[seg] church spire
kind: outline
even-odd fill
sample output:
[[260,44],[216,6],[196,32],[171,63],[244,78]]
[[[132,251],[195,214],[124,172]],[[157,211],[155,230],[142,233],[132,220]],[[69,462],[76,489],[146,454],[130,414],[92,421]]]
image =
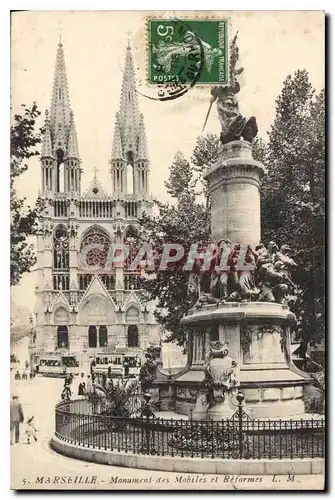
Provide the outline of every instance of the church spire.
[[69,128],[71,117],[71,112],[70,101],[68,91],[67,77],[63,47],[63,43],[59,42],[57,52],[52,95],[50,119],[52,129],[56,131],[60,123],[64,131]]
[[41,160],[42,170],[42,192],[59,192],[66,193],[73,192],[80,194],[81,175],[80,162],[76,131],[73,114],[70,103],[63,46],[61,39],[58,44],[52,94],[50,113],[46,113],[45,126],[45,131],[43,140]]
[[135,157],[137,152],[137,137],[139,122],[139,114],[138,101],[136,92],[135,75],[133,62],[130,45],[128,45],[126,52],[125,64],[124,68],[122,85],[120,107],[119,118],[120,116],[121,138],[124,151],[125,154],[132,153],[133,157]]
[[[114,193],[122,193],[143,194],[147,193],[148,159],[147,143],[145,133],[143,116],[140,112],[136,90],[135,73],[131,49],[130,45],[128,40],[122,82],[120,105],[119,113],[116,114],[114,133],[111,156],[111,171],[114,187]],[[132,168],[132,191],[127,184],[130,176],[125,173],[130,164]]]

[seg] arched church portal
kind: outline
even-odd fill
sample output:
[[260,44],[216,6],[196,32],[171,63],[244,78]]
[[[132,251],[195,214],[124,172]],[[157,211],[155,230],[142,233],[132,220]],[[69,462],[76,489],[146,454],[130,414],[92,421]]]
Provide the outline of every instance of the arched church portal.
[[108,343],[108,331],[106,326],[100,326],[99,329],[99,346],[102,347],[107,347]]
[[88,340],[89,348],[96,348],[97,346],[97,330],[96,326],[89,326],[88,335]]
[[97,327],[94,325],[90,325],[88,331],[88,340],[89,348],[95,348],[99,347],[103,348],[108,346],[108,330],[106,326],[104,325]]
[[127,335],[127,339],[128,347],[139,347],[139,337],[138,326],[136,325],[129,325],[128,328]]
[[68,327],[64,325],[60,326],[58,326],[57,331],[57,344],[58,348],[69,348],[68,333]]

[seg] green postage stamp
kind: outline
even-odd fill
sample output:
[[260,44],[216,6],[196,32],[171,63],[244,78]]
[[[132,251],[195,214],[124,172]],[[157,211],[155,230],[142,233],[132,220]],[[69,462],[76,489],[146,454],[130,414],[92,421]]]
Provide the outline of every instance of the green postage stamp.
[[183,84],[223,84],[228,83],[228,19],[215,20],[207,19],[149,19],[148,23],[149,37],[149,73],[148,78],[150,84],[178,83]]

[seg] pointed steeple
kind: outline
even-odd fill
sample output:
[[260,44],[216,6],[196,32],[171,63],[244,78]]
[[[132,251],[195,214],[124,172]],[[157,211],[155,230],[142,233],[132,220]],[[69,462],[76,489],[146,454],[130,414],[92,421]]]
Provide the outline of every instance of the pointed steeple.
[[139,148],[141,148],[141,155],[145,154],[147,159],[146,143],[143,118],[143,115],[140,115],[137,95],[136,90],[135,73],[132,55],[130,45],[128,39],[128,45],[126,51],[125,63],[124,67],[122,83],[119,113],[116,114],[113,142],[111,156],[111,160],[116,159],[122,159],[127,162],[135,162],[139,157]]
[[67,193],[71,191],[80,194],[81,174],[79,152],[75,124],[73,114],[70,105],[63,45],[60,40],[58,44],[51,102],[50,115],[46,112],[45,127],[41,159],[42,171],[42,191],[59,192]]
[[133,62],[130,45],[128,45],[126,52],[125,64],[124,68],[122,86],[121,95],[120,110],[119,114],[121,130],[121,137],[124,153],[132,152],[134,157],[136,155],[138,127],[139,123],[139,114],[138,101],[136,92],[135,75]]
[[71,118],[69,131],[67,149],[67,157],[70,158],[79,158],[79,153],[78,148],[77,137],[74,119],[73,118],[73,113],[71,110]]
[[114,134],[112,148],[112,158],[115,159],[120,159],[120,161],[123,157],[122,147],[121,136],[121,130],[120,126],[119,113],[116,113],[116,116],[114,130]]
[[143,113],[142,115],[142,112],[140,116],[139,130],[138,151],[138,159],[143,160],[148,160],[148,153],[146,136]]
[[68,129],[70,124],[71,116],[70,100],[69,99],[67,79],[65,61],[63,48],[63,44],[59,42],[57,51],[55,71],[54,76],[52,97],[50,118],[51,126],[54,131],[58,129],[60,123],[64,129]]
[[[113,182],[114,196],[121,194],[145,195],[148,190],[148,157],[147,144],[143,116],[139,110],[138,99],[136,91],[135,73],[129,40],[126,51],[125,64],[123,74],[120,104],[120,109],[116,116],[113,141],[111,155],[111,174]],[[130,182],[130,177],[127,173],[127,165],[132,165],[132,183]]]
[[46,109],[45,113],[44,132],[42,144],[42,152],[41,152],[43,157],[53,157],[52,150],[52,146],[51,133],[49,115],[48,111]]

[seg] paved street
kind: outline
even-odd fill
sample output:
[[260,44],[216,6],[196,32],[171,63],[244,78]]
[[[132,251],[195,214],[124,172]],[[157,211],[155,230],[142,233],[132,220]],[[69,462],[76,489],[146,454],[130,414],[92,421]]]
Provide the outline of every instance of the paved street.
[[[36,377],[32,380],[12,381],[12,393],[17,393],[22,401],[25,420],[34,415],[39,438],[38,443],[26,444],[24,431],[26,425],[21,425],[20,443],[11,447],[11,482],[12,488],[75,489],[156,489],[160,488],[169,489],[237,489],[256,488],[250,483],[227,482],[228,476],[222,476],[172,473],[156,471],[150,471],[101,465],[76,460],[60,455],[52,450],[48,444],[54,428],[54,406],[59,401],[63,380],[51,378]],[[265,476],[261,486],[258,482],[256,487],[271,489],[277,487],[303,489],[322,487],[323,478],[319,476],[295,476],[294,481],[288,481],[287,477],[274,477]],[[28,357],[18,351],[23,363]],[[78,382],[75,380],[73,387],[76,391]],[[89,484],[79,483],[79,480],[89,482]],[[120,482],[128,479],[128,483]],[[132,481],[142,480],[142,483]],[[25,342],[21,349],[25,348]]]

